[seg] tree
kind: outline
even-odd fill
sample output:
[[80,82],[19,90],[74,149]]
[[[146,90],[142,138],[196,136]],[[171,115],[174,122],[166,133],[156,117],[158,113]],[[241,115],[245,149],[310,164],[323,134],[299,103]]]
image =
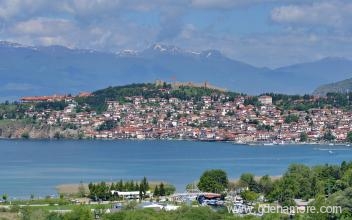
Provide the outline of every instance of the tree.
[[139,186],[140,191],[140,195],[141,199],[144,199],[146,196],[146,192],[147,192],[149,188],[149,184],[146,178],[147,177],[144,177],[141,182]]
[[61,136],[60,132],[55,132],[54,136],[52,137],[55,139],[61,139],[62,138],[62,134]]
[[348,142],[352,142],[352,132],[348,132],[346,140]]
[[336,139],[336,137],[332,134],[331,130],[328,130],[328,131],[324,133],[323,138],[323,140],[328,141],[332,141]]
[[165,188],[165,192],[166,196],[168,196],[174,193],[176,190],[175,186],[174,186],[170,184],[166,184],[164,188]]
[[156,184],[153,194],[154,198],[155,197],[160,195],[159,189],[157,185]]
[[258,183],[255,181],[254,176],[253,174],[249,173],[245,173],[241,175],[240,180],[240,184],[245,187],[246,187],[250,188],[248,189],[255,192],[259,192],[260,191]]
[[28,132],[25,132],[21,134],[21,138],[25,139],[29,139],[30,137]]
[[290,115],[286,116],[285,121],[285,123],[290,124],[294,122],[298,122],[299,118],[298,116],[293,114],[288,114]]
[[106,121],[102,124],[99,126],[97,130],[100,131],[106,130],[110,130],[116,127],[117,126],[117,122],[113,120],[108,120]]
[[165,196],[166,194],[163,182],[161,182],[159,186],[159,195],[161,196]]
[[225,171],[219,169],[215,169],[213,170],[208,170],[203,173],[198,184],[198,188],[202,191],[207,192],[221,193],[222,192],[228,187],[228,183],[229,183],[227,175]]
[[256,201],[259,197],[259,194],[249,190],[246,190],[241,192],[241,197],[246,201],[252,203]]
[[264,195],[268,195],[273,189],[273,183],[270,177],[271,176],[265,175],[260,178],[259,183],[260,192],[264,194]]
[[82,181],[81,180],[78,188],[78,196],[80,197],[84,197],[86,192],[85,193],[85,189],[84,185]]
[[2,197],[2,199],[6,202],[7,202],[8,196],[7,194],[3,194]]
[[302,132],[300,135],[300,142],[306,142],[308,140],[308,136],[306,132]]

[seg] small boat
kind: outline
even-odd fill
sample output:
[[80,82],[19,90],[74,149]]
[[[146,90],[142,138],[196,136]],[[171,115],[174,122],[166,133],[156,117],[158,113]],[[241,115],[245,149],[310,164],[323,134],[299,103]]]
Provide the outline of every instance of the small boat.
[[327,151],[330,153],[328,154],[332,154],[335,153],[331,150]]

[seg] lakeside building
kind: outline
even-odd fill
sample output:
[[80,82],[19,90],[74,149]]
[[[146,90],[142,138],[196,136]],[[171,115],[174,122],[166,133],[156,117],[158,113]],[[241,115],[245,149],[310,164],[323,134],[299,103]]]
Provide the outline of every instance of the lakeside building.
[[[124,97],[128,102],[106,101],[106,110],[98,113],[90,109],[88,105],[81,105],[78,111],[78,105],[71,96],[44,96],[24,99],[21,101],[33,103],[58,99],[64,99],[67,105],[63,110],[47,109],[40,109],[36,110],[34,105],[26,110],[25,117],[35,119],[37,123],[42,123],[51,126],[63,127],[63,132],[68,129],[73,130],[80,134],[82,138],[119,139],[191,139],[205,141],[233,141],[239,143],[263,142],[268,143],[291,143],[301,141],[301,134],[305,134],[308,142],[322,142],[325,133],[331,132],[337,142],[344,142],[349,132],[352,132],[352,112],[345,109],[332,108],[310,109],[309,111],[283,110],[272,104],[272,96],[262,96],[258,99],[264,104],[256,106],[249,104],[245,104],[246,96],[239,96],[234,99],[230,99],[226,97],[202,96],[197,100],[184,100],[174,97],[167,98],[134,96]],[[294,114],[295,121],[286,120]],[[6,113],[3,118],[7,117]]]

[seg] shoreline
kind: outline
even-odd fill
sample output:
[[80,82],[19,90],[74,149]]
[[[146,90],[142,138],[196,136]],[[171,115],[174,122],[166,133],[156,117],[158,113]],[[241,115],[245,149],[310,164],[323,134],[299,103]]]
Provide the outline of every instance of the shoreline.
[[133,138],[85,138],[81,139],[75,138],[62,138],[58,139],[52,138],[27,138],[29,139],[21,138],[12,138],[0,137],[0,141],[118,141],[141,141],[139,142],[148,141],[160,141],[164,142],[175,141],[180,141],[203,142],[208,142],[227,143],[231,143],[234,145],[260,146],[276,146],[299,145],[320,145],[339,146],[343,146],[352,147],[352,143],[348,142],[284,142],[282,143],[274,141],[252,142],[244,142],[242,143],[231,140],[217,140],[183,139],[174,139],[170,138],[170,139],[147,138],[143,139]]

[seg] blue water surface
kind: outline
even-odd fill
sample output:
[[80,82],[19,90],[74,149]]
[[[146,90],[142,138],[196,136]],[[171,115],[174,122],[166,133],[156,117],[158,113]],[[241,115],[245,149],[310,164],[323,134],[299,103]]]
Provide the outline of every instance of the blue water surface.
[[339,164],[344,160],[348,161],[352,159],[352,148],[345,146],[299,145],[251,146],[220,142],[165,141],[154,140],[148,141],[120,140],[116,141],[90,140],[59,140],[55,141],[45,140],[36,141],[28,140],[0,140],[0,194],[6,193],[12,198],[29,198],[30,195],[41,196],[56,194],[56,186],[61,184],[97,181],[116,181],[120,179],[129,180],[139,180],[145,176],[150,180],[161,180],[174,184],[179,192],[184,191],[186,184],[196,181],[206,169],[222,169],[226,171],[230,179],[238,178],[243,172],[250,172],[256,175],[281,175],[291,163],[303,163],[308,165],[325,164]]

